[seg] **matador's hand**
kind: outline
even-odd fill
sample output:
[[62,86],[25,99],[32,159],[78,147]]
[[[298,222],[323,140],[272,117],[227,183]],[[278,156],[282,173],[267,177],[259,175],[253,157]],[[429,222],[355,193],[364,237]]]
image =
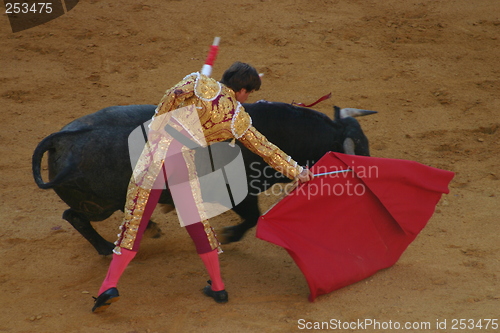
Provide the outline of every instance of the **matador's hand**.
[[314,175],[308,168],[304,168],[302,172],[299,174],[298,178],[301,183],[304,183],[309,181],[313,179],[314,177]]

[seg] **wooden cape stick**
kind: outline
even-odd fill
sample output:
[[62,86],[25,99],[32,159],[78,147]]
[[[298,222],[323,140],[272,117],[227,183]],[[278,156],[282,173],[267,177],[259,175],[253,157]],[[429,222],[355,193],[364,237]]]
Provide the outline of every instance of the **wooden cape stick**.
[[352,169],[345,169],[347,170],[343,170],[328,172],[316,174],[314,174],[315,178],[317,176],[321,176],[335,174],[346,172],[353,171]]
[[215,61],[218,51],[220,41],[220,37],[215,37],[213,42],[210,48],[210,50],[208,54],[204,64],[200,72],[204,75],[208,77],[210,77],[212,71],[212,67]]

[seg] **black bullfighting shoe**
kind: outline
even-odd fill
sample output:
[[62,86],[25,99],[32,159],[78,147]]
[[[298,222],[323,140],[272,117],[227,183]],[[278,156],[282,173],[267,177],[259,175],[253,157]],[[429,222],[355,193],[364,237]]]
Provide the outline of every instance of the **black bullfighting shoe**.
[[95,303],[92,309],[92,312],[97,313],[99,313],[105,311],[111,304],[111,303],[115,302],[119,300],[119,294],[117,288],[112,288],[108,289],[102,293],[96,298],[97,297],[94,297],[95,301],[94,300]]
[[209,285],[205,286],[203,290],[203,292],[206,296],[211,297],[218,303],[227,303],[228,301],[228,294],[225,290],[217,291],[213,291],[211,287],[211,280],[207,281]]

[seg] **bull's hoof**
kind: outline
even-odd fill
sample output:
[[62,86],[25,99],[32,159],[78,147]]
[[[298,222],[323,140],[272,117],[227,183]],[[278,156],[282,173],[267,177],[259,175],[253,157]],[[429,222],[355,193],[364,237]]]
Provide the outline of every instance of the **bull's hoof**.
[[113,253],[113,249],[115,248],[115,244],[114,244],[110,242],[106,242],[106,243],[96,247],[96,249],[99,255],[101,255],[105,256],[110,255]]
[[236,227],[237,226],[233,226],[231,227],[226,227],[222,229],[222,232],[218,233],[219,237],[218,238],[221,244],[229,244],[235,242],[240,241],[243,235],[242,235]]
[[151,238],[160,238],[163,234],[160,227],[159,228],[158,224],[152,221],[149,221],[148,225],[145,232],[146,235]]

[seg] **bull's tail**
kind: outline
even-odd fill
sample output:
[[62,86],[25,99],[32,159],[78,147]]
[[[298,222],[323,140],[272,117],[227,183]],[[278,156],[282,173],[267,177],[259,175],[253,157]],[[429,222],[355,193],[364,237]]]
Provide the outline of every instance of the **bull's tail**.
[[43,156],[47,151],[57,149],[55,144],[60,137],[77,134],[84,132],[90,131],[90,127],[73,131],[69,131],[65,130],[51,134],[42,140],[35,149],[32,158],[32,171],[35,182],[40,189],[48,189],[58,185],[70,175],[71,171],[74,170],[73,163],[71,163],[74,157],[70,154],[67,158],[64,168],[49,182],[44,182],[41,173],[41,164]]

